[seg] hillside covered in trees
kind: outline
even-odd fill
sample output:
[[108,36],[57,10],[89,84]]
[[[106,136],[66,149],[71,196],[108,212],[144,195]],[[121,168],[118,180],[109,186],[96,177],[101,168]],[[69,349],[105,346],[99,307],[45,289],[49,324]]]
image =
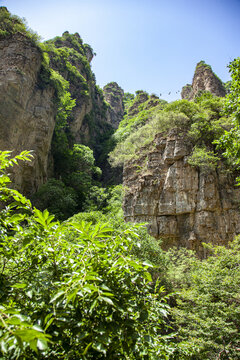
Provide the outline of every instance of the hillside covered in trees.
[[240,58],[235,59],[229,66],[232,78],[231,83],[223,84],[203,60],[197,64],[192,84],[182,88],[182,99],[170,103],[140,89],[135,94],[125,93],[114,80],[102,89],[98,87],[90,65],[95,51],[79,35],[66,32],[61,36],[42,43],[20,18],[10,14],[5,7],[0,7],[0,103],[0,253],[0,358],[12,360],[22,359],[162,359],[177,360],[240,359],[240,310],[239,287],[240,283],[239,176],[240,152],[239,130],[240,114]]

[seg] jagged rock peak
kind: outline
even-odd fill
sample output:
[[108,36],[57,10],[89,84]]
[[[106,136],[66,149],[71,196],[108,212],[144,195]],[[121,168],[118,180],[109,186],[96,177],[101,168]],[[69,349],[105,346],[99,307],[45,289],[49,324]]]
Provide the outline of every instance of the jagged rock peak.
[[207,65],[204,61],[200,61],[196,66],[196,68],[191,86],[190,84],[185,85],[182,89],[181,95],[182,99],[193,100],[197,96],[203,92],[207,91],[211,93],[216,96],[223,97],[226,95],[226,90],[222,82],[213,71],[210,65]]
[[116,129],[123,118],[124,112],[124,103],[123,105],[124,92],[122,88],[115,82],[111,82],[106,85],[105,85],[103,89],[104,97],[105,100],[109,105],[107,116],[107,121]]

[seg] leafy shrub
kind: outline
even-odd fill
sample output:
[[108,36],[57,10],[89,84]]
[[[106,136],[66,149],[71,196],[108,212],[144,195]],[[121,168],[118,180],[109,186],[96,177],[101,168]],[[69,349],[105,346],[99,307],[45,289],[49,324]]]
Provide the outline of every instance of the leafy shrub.
[[192,154],[188,159],[188,162],[190,165],[199,167],[203,172],[206,172],[211,170],[215,170],[219,161],[220,161],[220,158],[215,155],[213,151],[209,151],[205,148],[203,148],[195,147]]
[[34,195],[32,200],[37,207],[42,210],[48,209],[50,213],[54,214],[59,220],[63,220],[73,215],[76,211],[78,207],[77,200],[77,195],[74,189],[65,185],[61,180],[49,179],[47,183],[43,184],[40,188]]
[[[126,138],[125,140],[118,143],[113,151],[109,155],[109,160],[112,166],[117,166],[122,164],[127,161],[136,157],[139,150],[141,149],[141,154],[143,154],[143,147],[148,145],[152,143],[156,134],[161,132],[166,133],[169,129],[174,128],[179,128],[183,130],[189,126],[189,119],[184,113],[167,112],[161,111],[163,112],[156,112],[153,118],[149,120],[147,124],[141,127]],[[149,149],[145,149],[146,153]]]
[[169,104],[165,107],[164,111],[168,112],[168,111],[172,112],[172,111],[185,114],[190,120],[194,114],[195,115],[198,111],[199,113],[199,106],[193,102],[191,102],[187,100],[178,100]]
[[95,161],[92,150],[87,146],[79,144],[74,144],[73,148],[69,149],[63,132],[61,132],[58,140],[62,139],[61,143],[63,146],[58,149],[54,148],[57,153],[55,159],[59,159],[59,167],[57,162],[54,166],[58,166],[55,173],[61,176],[61,180],[51,179],[45,184],[41,186],[37,193],[33,196],[32,200],[35,206],[39,207],[42,210],[47,209],[52,213],[60,220],[64,220],[71,216],[76,212],[88,209],[94,209],[104,203],[104,190],[95,185],[99,185],[94,178],[96,179],[101,176],[101,170],[95,166]]
[[[232,78],[230,92],[227,96],[224,109],[225,115],[230,116],[232,121],[232,128],[224,133],[221,138],[216,140],[215,142],[218,146],[218,148],[223,150],[223,154],[234,167],[235,169],[239,169],[240,161],[240,133],[239,129],[240,119],[240,97],[239,93],[240,81],[240,58],[236,58],[230,63],[229,67],[231,74]],[[239,183],[239,177],[238,180]]]
[[201,144],[211,147],[213,147],[212,145],[215,140],[220,138],[224,131],[231,127],[230,120],[224,117],[211,119],[211,114],[207,112],[203,112],[197,114],[193,117],[191,126],[187,134],[188,136],[194,143]]
[[130,92],[126,92],[125,91],[123,100],[124,106],[124,108],[125,112],[126,112],[128,108],[132,105],[134,98],[135,97],[134,94],[128,93]]

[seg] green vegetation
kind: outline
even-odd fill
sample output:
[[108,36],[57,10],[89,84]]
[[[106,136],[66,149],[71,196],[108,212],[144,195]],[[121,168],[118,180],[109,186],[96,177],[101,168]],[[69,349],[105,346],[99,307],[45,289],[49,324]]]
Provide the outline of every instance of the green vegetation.
[[207,63],[203,60],[202,60],[196,65],[196,69],[201,68],[199,67],[203,67],[212,71],[212,69],[210,65],[209,64],[205,64]]
[[[42,55],[42,66],[39,73],[38,86],[43,89],[50,85],[55,89],[56,125],[52,143],[52,154],[54,161],[54,176],[33,197],[35,208],[28,199],[11,187],[8,171],[20,161],[29,161],[32,155],[26,151],[10,160],[10,152],[0,152],[0,358],[8,360],[66,359],[187,360],[234,360],[239,358],[240,340],[239,322],[240,318],[239,296],[240,276],[240,239],[236,238],[228,247],[204,245],[210,257],[200,261],[192,251],[172,249],[167,252],[161,251],[161,242],[154,239],[148,234],[146,224],[135,225],[124,222],[122,206],[123,185],[102,187],[100,163],[103,168],[109,153],[112,164],[117,166],[146,153],[154,146],[154,138],[159,132],[166,136],[172,128],[195,145],[187,163],[206,172],[216,169],[225,157],[230,169],[239,170],[240,160],[240,94],[240,59],[235,59],[230,65],[232,79],[227,100],[216,97],[207,92],[200,92],[193,102],[180,100],[168,103],[139,89],[135,95],[126,93],[124,97],[125,115],[116,132],[107,124],[105,118],[108,105],[104,100],[102,91],[96,84],[86,54],[93,51],[89,45],[83,43],[79,35],[66,32],[62,36],[38,45]],[[88,125],[90,140],[81,139],[82,144],[75,144],[70,130],[75,104],[87,104],[91,100],[94,108],[83,118],[83,125]],[[3,6],[0,10],[0,37],[7,37],[20,32],[36,42],[37,36],[30,33],[23,21],[11,15]],[[211,68],[202,61],[197,65]]]
[[[240,248],[238,237],[228,248],[221,246],[216,247],[210,246],[206,246],[210,255],[207,259],[200,261],[193,252],[185,250],[171,250],[165,255],[168,257],[167,268],[165,275],[171,290],[177,290],[178,294],[175,298],[175,303],[172,309],[173,321],[175,328],[179,330],[177,338],[181,341],[185,341],[191,344],[191,354],[186,358],[191,360],[226,359],[238,360],[239,356],[240,335],[239,328],[239,318],[240,314],[239,301],[240,269],[239,264]],[[180,355],[177,359],[182,359]]]
[[15,15],[11,15],[8,11],[6,7],[0,7],[0,37],[4,38],[12,35],[17,33],[21,33],[25,35],[35,44],[39,43],[40,37],[28,27],[24,19],[22,19]]
[[[230,129],[231,125],[231,120],[227,117],[222,116],[222,112],[224,105],[224,99],[213,96],[209,92],[198,96],[194,103],[187,100],[178,100],[168,104],[160,105],[155,106],[147,110],[143,110],[131,117],[126,116],[120,124],[119,128],[114,135],[117,144],[114,150],[110,154],[110,161],[113,166],[117,166],[137,157],[140,151],[141,155],[145,152],[149,152],[149,146],[155,146],[153,141],[157,133],[167,134],[169,130],[174,128],[179,129],[179,133],[185,136],[196,145],[196,149],[194,151],[191,163],[196,165],[201,163],[199,156],[202,154],[204,158],[202,162],[207,161],[207,153],[209,158],[210,154],[218,159],[219,153],[213,154],[216,150],[213,142],[223,134],[225,130]],[[148,100],[140,106],[147,106]],[[198,151],[201,147],[201,153]]]
[[1,186],[0,198],[3,205],[0,215],[0,253],[1,282],[0,301],[0,354],[5,359],[105,359],[158,359],[181,360],[238,359],[240,342],[239,327],[240,246],[238,237],[228,248],[205,245],[210,255],[206,260],[199,260],[194,253],[185,249],[179,250],[172,249],[167,252],[162,251],[158,242],[147,235],[145,227],[139,226],[134,227],[122,221],[121,202],[121,186],[112,188],[104,210],[78,214],[63,223],[57,222],[47,210],[42,212],[32,207],[30,201],[9,186],[10,180],[7,174],[8,167],[15,165],[19,160],[28,161],[31,155],[25,152],[10,161],[10,152],[1,152],[0,157]]
[[[51,179],[39,189],[32,199],[35,205],[43,210],[47,208],[61,220],[71,216],[76,212],[95,208],[104,202],[105,191],[98,181],[101,176],[101,171],[94,163],[95,156],[100,166],[105,163],[109,152],[115,145],[108,141],[114,131],[106,121],[106,112],[108,104],[104,101],[103,92],[99,87],[95,86],[94,78],[85,52],[92,50],[87,44],[83,44],[82,40],[77,33],[72,35],[66,32],[61,37],[57,37],[39,45],[42,52],[42,66],[39,76],[39,85],[43,88],[51,84],[55,89],[55,101],[57,109],[56,123],[52,143],[52,150],[55,180]],[[73,118],[74,106],[88,106],[92,101],[93,109],[83,118],[83,126],[88,126],[89,132],[87,141],[84,137],[80,140],[84,145],[74,144],[70,128]]]
[[114,229],[105,224],[98,223],[94,226],[90,223],[71,221],[61,224],[46,210],[42,212],[32,207],[30,201],[16,191],[8,188],[9,178],[6,174],[6,169],[21,160],[29,160],[29,154],[26,152],[9,161],[9,152],[2,152],[0,156],[1,188],[0,193],[1,199],[5,204],[0,215],[1,231],[0,235],[1,251],[0,263],[1,271],[0,315],[0,354],[6,359],[89,359],[155,359],[162,358],[169,359],[176,347],[168,335],[167,317],[169,309],[163,290],[157,281],[154,285],[148,269],[152,264],[138,260],[129,253],[136,237],[137,228],[127,228],[122,231]]
[[220,161],[220,158],[215,155],[213,151],[209,151],[205,148],[201,148],[195,147],[191,156],[189,157],[188,162],[190,165],[199,167],[203,172],[206,172],[210,170],[215,170],[219,161]]
[[118,128],[114,135],[114,138],[117,143],[123,141],[131,134],[139,128],[144,125],[152,119],[158,111],[162,110],[166,106],[167,102],[156,98],[154,98],[154,104],[152,97],[145,92],[138,90],[140,91],[136,91],[136,95],[134,98],[132,94],[125,94],[124,102],[125,106],[125,115],[123,119],[120,123]]
[[[224,150],[223,154],[228,161],[231,166],[238,170],[240,165],[240,133],[239,129],[240,123],[240,95],[239,91],[240,87],[240,58],[236,58],[233,62],[230,63],[229,67],[231,74],[232,78],[230,92],[227,96],[225,106],[225,114],[231,118],[232,122],[232,127],[230,130],[226,130],[219,140],[218,138],[215,142],[218,146],[218,148]],[[239,177],[238,180],[239,183]]]
[[56,175],[58,175],[61,180],[51,179],[41,187],[32,199],[34,203],[38,208],[43,210],[46,208],[58,218],[62,220],[67,218],[77,212],[88,209],[100,208],[102,203],[104,202],[104,191],[97,180],[101,175],[101,169],[95,166],[95,161],[92,150],[85,145],[75,144],[72,149],[61,147],[65,142],[59,143],[59,150],[55,149],[56,152],[55,161],[59,159],[59,162],[55,162],[56,170]]

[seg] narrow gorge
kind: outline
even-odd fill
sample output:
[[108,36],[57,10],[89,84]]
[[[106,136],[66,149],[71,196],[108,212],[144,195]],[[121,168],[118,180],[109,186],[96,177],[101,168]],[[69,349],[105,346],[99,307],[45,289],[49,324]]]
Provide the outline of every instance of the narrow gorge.
[[[107,161],[108,153],[123,139],[149,122],[160,113],[164,118],[164,108],[171,105],[154,94],[150,95],[143,91],[137,91],[135,95],[125,93],[116,82],[109,83],[102,90],[98,87],[90,64],[94,56],[92,48],[83,42],[78,33],[70,34],[66,31],[61,36],[41,44],[37,43],[26,33],[13,30],[0,38],[0,135],[0,150],[11,150],[16,154],[24,150],[33,150],[33,161],[14,169],[13,178],[14,186],[25,194],[32,195],[51,178],[64,179],[64,184],[73,187],[86,180],[69,180],[72,171],[87,171],[80,167],[72,170],[68,167],[74,155],[74,145],[81,144],[91,148],[97,164],[101,169],[104,184],[116,184],[121,182],[122,170],[121,166],[114,170]],[[240,190],[234,184],[234,176],[225,169],[223,164],[219,164],[217,168],[208,170],[188,164],[188,158],[192,155],[195,144],[180,125],[175,126],[173,120],[167,131],[156,133],[154,140],[144,147],[143,154],[134,159],[125,161],[123,171],[125,194],[123,207],[126,221],[148,223],[149,233],[156,238],[162,240],[165,249],[175,246],[196,250],[200,257],[205,257],[205,251],[201,243],[226,244],[240,232],[240,218],[238,198]],[[192,84],[184,86],[182,90],[182,101],[190,101],[195,104],[194,99],[207,93],[219,99],[227,94],[224,85],[203,60],[197,64]],[[2,7],[0,11],[11,17],[6,8]],[[207,111],[217,112],[218,110],[208,108]],[[126,131],[126,124],[133,126]],[[179,113],[183,114],[184,110],[178,109]],[[208,122],[212,121],[208,114]],[[95,176],[93,171],[90,176]]]
[[[182,15],[192,7],[194,3],[175,2],[171,11],[166,10],[171,2],[144,2],[145,14],[141,13],[143,4],[119,2],[115,9],[124,10],[124,22],[131,45],[125,36],[122,43],[115,34],[124,34],[122,12],[118,10],[114,23],[110,17],[113,2],[71,2],[57,3],[53,13],[44,2],[27,4],[27,9],[39,7],[38,19],[47,28],[47,11],[61,22],[61,35],[45,41],[29,28],[25,20],[9,12],[6,7],[0,7],[0,360],[238,360],[240,356],[240,134],[240,57],[228,64],[232,79],[224,84],[204,60],[194,64],[208,39],[203,36],[202,17],[199,35],[194,39],[197,21],[190,30],[190,21],[183,21]],[[92,68],[96,54],[90,45],[86,44],[75,29],[81,29],[85,19],[89,30],[102,44],[112,34],[114,46],[107,47],[107,55],[101,75],[108,80],[99,86]],[[142,89],[128,93],[124,87],[131,89],[129,72],[136,72],[135,84],[146,84],[144,77],[157,86],[157,93],[150,93]],[[172,56],[170,42],[167,33],[179,19],[188,36],[180,36],[180,29],[174,36],[176,56]],[[121,58],[113,74],[118,80],[106,75],[115,55]],[[180,84],[193,74],[192,83],[183,86],[180,100],[179,72],[183,71]],[[188,48],[184,55],[195,70],[185,65],[181,57],[184,40]],[[170,71],[166,87],[163,80],[168,68],[164,65],[164,57],[169,61]],[[125,22],[133,5],[134,17],[130,27]],[[191,37],[197,42],[198,56],[190,48]],[[170,91],[171,76],[176,84],[175,91]],[[62,17],[56,18],[61,8],[67,10]],[[131,39],[138,28],[136,45]],[[166,20],[166,27],[159,17],[162,13]],[[135,52],[139,46],[143,59]],[[198,3],[197,20],[202,4]],[[76,14],[77,27],[72,26]],[[211,13],[211,27],[215,26]],[[156,13],[157,24],[152,21]],[[65,31],[65,26],[74,32]],[[131,52],[135,57],[132,63]]]

